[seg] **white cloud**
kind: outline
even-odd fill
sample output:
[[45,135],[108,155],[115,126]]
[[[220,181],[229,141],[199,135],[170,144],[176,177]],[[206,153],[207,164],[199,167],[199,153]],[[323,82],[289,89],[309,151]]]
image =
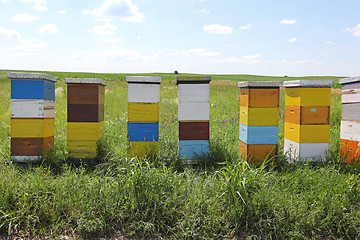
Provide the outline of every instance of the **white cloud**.
[[294,38],[289,39],[288,42],[289,43],[297,42],[298,40],[298,39],[294,37]]
[[44,27],[39,28],[39,33],[44,34],[57,34],[59,32],[55,24],[48,24],[46,25],[42,26]]
[[252,26],[252,24],[247,24],[249,25],[241,26],[240,29],[242,30],[246,30],[251,28]]
[[48,47],[46,43],[42,42],[40,42],[36,39],[31,39],[33,40],[22,40],[22,43],[23,44],[12,47],[11,49],[17,51],[31,53],[37,53],[44,52],[47,48]]
[[199,10],[196,12],[208,14],[211,12],[209,10],[205,9],[200,9],[202,10]]
[[40,16],[38,16],[36,17],[26,13],[24,14],[15,14],[11,19],[11,21],[16,22],[24,22],[33,21],[40,18]]
[[216,24],[213,24],[209,25],[204,25],[203,29],[204,31],[205,32],[209,34],[231,34],[233,32],[233,28],[229,26],[223,26]]
[[91,13],[91,11],[87,9],[83,10],[82,13],[83,15],[87,15]]
[[288,20],[289,19],[284,19],[279,22],[282,24],[288,24],[289,25],[297,23],[298,22],[294,19]]
[[346,28],[345,31],[352,32],[354,36],[360,36],[360,24],[358,24],[353,28]]
[[88,10],[84,10],[82,13],[86,15],[90,13],[95,16],[98,17],[116,17],[120,18],[121,21],[130,22],[142,22],[145,17],[143,13],[139,11],[138,7],[137,6],[133,4],[131,0],[105,0],[101,6],[97,9],[93,9],[92,11]]
[[191,58],[206,57],[215,57],[221,55],[219,52],[213,52],[207,51],[203,49],[192,49],[182,52],[182,55],[187,58]]
[[112,20],[107,18],[98,18],[94,20],[97,20],[95,21],[102,22],[112,22]]
[[66,14],[66,10],[59,10],[58,13],[59,14],[63,15]]
[[0,26],[0,39],[5,39],[9,40],[14,39],[20,39],[20,33],[16,30],[11,30],[4,27]]
[[46,11],[47,9],[46,5],[45,7],[46,3],[46,0],[21,0],[21,2],[28,3],[33,3],[34,5],[34,9],[38,11]]
[[120,38],[103,38],[99,39],[99,42],[109,43],[113,43],[122,41],[122,39]]
[[89,33],[93,33],[93,34],[105,36],[106,35],[113,35],[115,30],[117,29],[117,27],[109,23],[106,23],[102,25],[98,25],[93,28],[88,30]]
[[327,41],[323,44],[328,45],[334,44],[335,43],[331,41]]

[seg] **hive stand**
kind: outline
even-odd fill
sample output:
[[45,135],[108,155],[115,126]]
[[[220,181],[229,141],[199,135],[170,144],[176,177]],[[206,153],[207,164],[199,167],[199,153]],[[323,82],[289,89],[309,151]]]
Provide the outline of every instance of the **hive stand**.
[[34,73],[10,73],[6,76],[11,79],[11,159],[15,161],[22,162],[40,160],[45,151],[54,145],[54,129],[55,107],[55,86],[56,78],[46,74]]
[[239,136],[239,149],[240,153],[248,162],[261,163],[269,156],[269,159],[275,156],[276,154],[278,139],[279,104],[279,89],[282,85],[282,82],[278,81],[250,81],[246,82],[239,82],[238,86],[240,89],[240,113]]
[[197,163],[196,157],[203,155],[207,155],[210,153],[209,136],[209,121],[210,117],[209,106],[209,84],[211,80],[211,76],[182,76],[176,78],[178,87],[178,110],[179,132],[179,159],[183,160],[183,162],[192,163]]
[[126,79],[128,83],[128,124],[127,126],[128,130],[127,137],[129,142],[130,148],[128,152],[128,156],[131,157],[135,156],[140,157],[147,155],[158,155],[159,127],[159,111],[160,91],[161,77],[131,76],[127,76]]
[[342,86],[342,104],[341,127],[340,143],[341,145],[341,155],[346,163],[353,163],[360,164],[360,77],[354,77],[350,78],[340,79],[339,82]]
[[84,78],[66,78],[65,82],[67,85],[67,119],[68,123],[67,130],[67,148],[69,152],[69,157],[76,159],[95,159],[98,155],[98,142],[103,138],[104,130],[104,114],[105,92],[106,81],[100,79]]
[[282,84],[285,88],[285,108],[284,141],[284,152],[289,162],[315,162],[324,161],[328,151],[329,145],[330,126],[329,123],[330,111],[331,89],[334,83],[332,80],[297,80],[293,81],[287,81]]

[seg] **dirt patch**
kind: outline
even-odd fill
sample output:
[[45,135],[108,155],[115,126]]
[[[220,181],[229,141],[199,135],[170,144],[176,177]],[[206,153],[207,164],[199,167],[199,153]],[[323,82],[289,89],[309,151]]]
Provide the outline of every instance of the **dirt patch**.
[[217,80],[215,81],[211,81],[210,84],[212,85],[227,86],[236,86],[237,88],[238,84],[236,81],[222,80]]
[[342,94],[342,89],[331,89],[331,94],[340,95]]

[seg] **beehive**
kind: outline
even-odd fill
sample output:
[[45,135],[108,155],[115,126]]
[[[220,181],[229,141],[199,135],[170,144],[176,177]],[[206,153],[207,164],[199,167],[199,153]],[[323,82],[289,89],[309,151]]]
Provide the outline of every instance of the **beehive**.
[[11,158],[15,161],[21,162],[39,160],[45,151],[54,144],[54,128],[55,106],[55,86],[56,78],[46,74],[32,73],[9,73],[7,77],[11,79]]
[[204,155],[208,155],[210,151],[209,138],[209,121],[210,117],[209,108],[209,84],[211,80],[211,76],[182,76],[176,78],[178,87],[178,110],[179,132],[179,158],[190,163],[195,163],[198,156]]
[[69,152],[69,157],[76,159],[95,159],[98,155],[98,142],[102,139],[104,132],[104,114],[105,92],[106,81],[100,79],[84,78],[68,78],[64,80],[67,85],[67,148]]
[[328,151],[330,130],[329,122],[330,112],[331,88],[334,82],[331,80],[297,80],[284,82],[283,86],[285,87],[285,112],[284,135],[284,152],[289,162],[316,162],[323,161]]
[[127,76],[126,80],[128,83],[128,123],[127,127],[128,131],[127,136],[129,142],[130,148],[128,152],[128,156],[136,156],[141,157],[145,155],[156,155],[158,152],[159,130],[159,111],[160,91],[161,77],[131,76]]
[[239,138],[239,147],[240,155],[246,158],[249,162],[262,163],[267,156],[270,158],[275,156],[276,154],[278,139],[279,102],[279,89],[282,84],[280,81],[250,81],[246,82],[239,82],[238,85],[240,89],[240,115]]
[[349,163],[354,162],[359,165],[360,161],[360,77],[355,77],[351,78],[340,79],[339,82],[342,86],[342,104],[341,127],[340,143],[341,145],[341,156],[343,156],[345,162]]

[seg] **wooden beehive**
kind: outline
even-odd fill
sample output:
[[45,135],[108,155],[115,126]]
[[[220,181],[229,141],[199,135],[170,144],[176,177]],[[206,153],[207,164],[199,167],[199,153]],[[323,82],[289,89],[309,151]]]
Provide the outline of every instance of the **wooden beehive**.
[[131,76],[127,76],[126,80],[128,83],[128,123],[127,127],[128,131],[127,136],[130,147],[128,152],[128,156],[136,156],[141,157],[147,155],[156,155],[158,152],[159,130],[159,111],[160,91],[161,77]]
[[7,77],[11,79],[11,158],[15,161],[21,162],[39,160],[45,151],[54,144],[54,128],[55,106],[55,86],[56,78],[46,74],[32,73],[9,73]]
[[314,162],[323,161],[328,151],[330,130],[329,121],[330,111],[331,87],[335,83],[331,80],[296,80],[284,82],[283,86],[286,87],[285,92],[285,113],[284,136],[284,152],[289,162]]
[[106,82],[100,79],[82,78],[68,78],[64,80],[67,85],[67,120],[68,124],[67,129],[67,150],[68,148],[70,158],[79,159],[95,159],[98,155],[98,142],[102,139],[104,132],[104,114],[105,90]]
[[238,86],[240,89],[240,114],[239,137],[239,150],[241,155],[250,162],[258,163],[262,163],[268,155],[270,159],[276,155],[278,139],[279,104],[279,89],[282,84],[280,81],[249,81],[247,82],[239,82]]
[[210,151],[209,138],[209,121],[210,117],[209,108],[209,84],[212,78],[208,76],[182,76],[176,78],[178,87],[178,110],[179,132],[179,158],[190,163],[195,163],[198,156],[204,155],[208,155]]
[[350,78],[340,79],[339,82],[342,86],[342,104],[341,127],[340,143],[341,145],[341,155],[346,163],[351,163],[360,164],[360,77],[354,77]]

